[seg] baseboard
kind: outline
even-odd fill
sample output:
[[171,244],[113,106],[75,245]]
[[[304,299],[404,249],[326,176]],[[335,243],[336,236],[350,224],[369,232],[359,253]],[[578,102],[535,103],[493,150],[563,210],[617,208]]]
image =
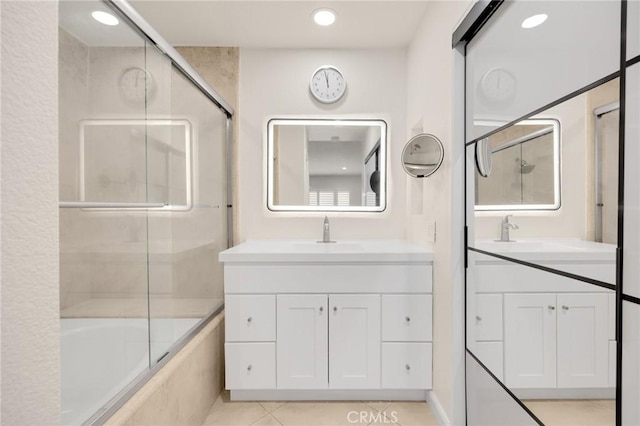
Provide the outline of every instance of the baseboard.
[[329,401],[354,400],[360,401],[364,400],[373,401],[379,400],[384,401],[425,401],[427,391],[423,390],[230,390],[230,399],[234,401]]
[[436,395],[433,390],[428,390],[426,396],[426,400],[437,422],[438,426],[450,426],[450,422],[448,417],[441,405]]
[[615,399],[616,388],[572,388],[534,389],[528,388],[526,389],[511,389],[514,394],[521,400],[528,399],[532,400],[539,399]]

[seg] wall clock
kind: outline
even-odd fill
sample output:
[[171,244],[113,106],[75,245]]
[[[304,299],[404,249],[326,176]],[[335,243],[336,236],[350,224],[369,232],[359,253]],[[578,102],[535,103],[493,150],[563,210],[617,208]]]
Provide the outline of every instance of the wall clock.
[[346,91],[346,81],[342,73],[335,67],[329,65],[325,65],[317,69],[312,75],[309,85],[310,91],[314,98],[319,102],[327,104],[334,103],[341,99],[344,95]]
[[516,77],[510,72],[503,68],[493,68],[486,72],[480,81],[479,88],[482,95],[486,100],[493,102],[504,102],[513,98],[516,92]]
[[153,77],[150,72],[140,67],[129,67],[124,70],[120,76],[119,81],[119,87],[121,95],[126,101],[138,103],[146,100],[149,101],[155,94],[156,85]]

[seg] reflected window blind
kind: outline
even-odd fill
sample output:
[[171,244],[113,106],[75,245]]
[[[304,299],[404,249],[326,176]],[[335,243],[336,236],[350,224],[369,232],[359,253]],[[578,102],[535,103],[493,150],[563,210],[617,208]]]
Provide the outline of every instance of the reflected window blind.
[[340,206],[350,206],[350,193],[347,191],[338,191],[337,196],[337,205]]
[[[323,190],[317,191],[311,190],[308,194],[308,206],[350,206],[350,191],[339,191],[335,192],[330,190],[324,191]],[[375,193],[374,195],[374,203],[375,201]]]
[[376,194],[373,192],[367,192],[365,196],[365,206],[377,206],[376,199]]

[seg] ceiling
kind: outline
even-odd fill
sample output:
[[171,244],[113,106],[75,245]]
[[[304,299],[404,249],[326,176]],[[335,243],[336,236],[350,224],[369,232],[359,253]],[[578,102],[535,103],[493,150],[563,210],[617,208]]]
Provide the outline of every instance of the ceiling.
[[[306,0],[290,1],[242,1],[131,0],[131,4],[171,44],[177,46],[237,46],[247,48],[385,48],[406,46],[410,43],[425,12],[427,1],[336,1],[322,2]],[[321,27],[315,24],[311,17],[312,11],[322,7],[328,7],[338,12],[336,21],[331,27]]]

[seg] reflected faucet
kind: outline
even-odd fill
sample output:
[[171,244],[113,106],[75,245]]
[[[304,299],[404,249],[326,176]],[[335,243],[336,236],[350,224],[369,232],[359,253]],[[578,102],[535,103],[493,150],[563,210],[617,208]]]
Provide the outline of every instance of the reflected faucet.
[[512,215],[506,215],[502,220],[501,225],[501,229],[500,238],[499,242],[511,242],[509,233],[510,229],[519,229],[519,226],[515,224],[509,222],[509,217],[512,217]]
[[329,220],[327,216],[325,216],[323,224],[323,240],[318,242],[325,243],[333,243],[336,241],[331,241],[330,236],[330,225]]

